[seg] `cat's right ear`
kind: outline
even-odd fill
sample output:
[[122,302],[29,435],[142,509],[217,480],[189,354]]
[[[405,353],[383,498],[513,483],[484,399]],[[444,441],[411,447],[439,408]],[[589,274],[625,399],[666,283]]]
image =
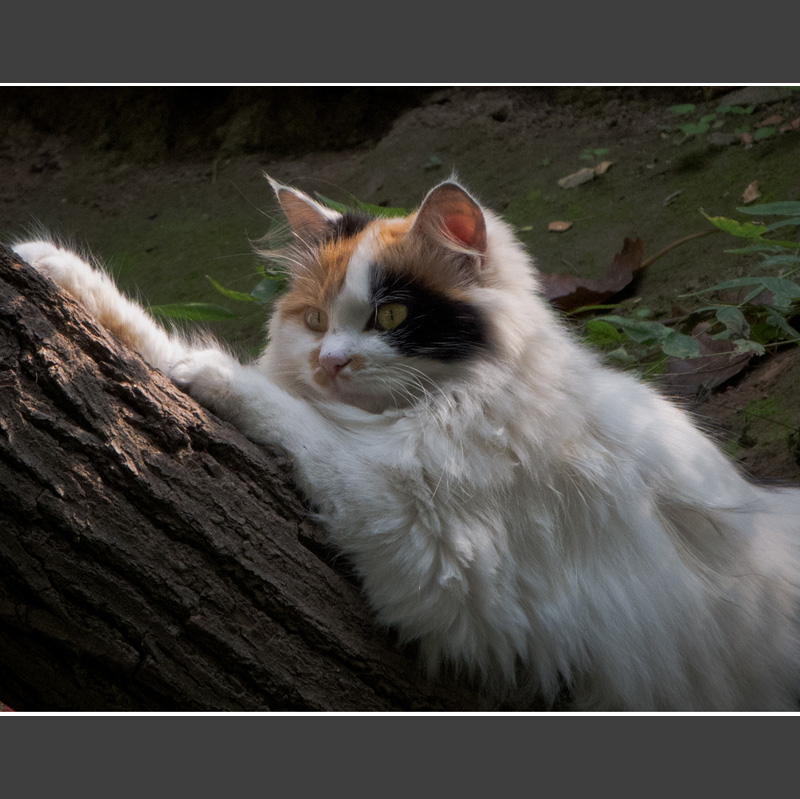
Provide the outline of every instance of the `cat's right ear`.
[[339,213],[322,205],[300,190],[279,183],[265,173],[265,176],[270,183],[293,232],[299,239],[307,241],[323,238],[330,229],[341,217]]
[[440,184],[429,192],[418,211],[412,229],[439,241],[449,248],[470,255],[482,256],[486,253],[487,240],[486,225],[482,210],[479,205],[463,187],[451,180]]

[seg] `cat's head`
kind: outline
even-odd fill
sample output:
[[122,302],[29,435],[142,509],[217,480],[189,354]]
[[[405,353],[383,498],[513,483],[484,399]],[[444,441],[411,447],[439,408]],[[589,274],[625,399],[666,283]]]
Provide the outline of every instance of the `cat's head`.
[[498,278],[490,264],[488,215],[465,189],[452,180],[434,187],[416,212],[402,218],[381,218],[358,212],[344,214],[326,207],[300,191],[270,180],[293,234],[293,242],[281,253],[291,276],[288,290],[275,305],[264,363],[276,379],[304,396],[341,402],[374,412],[403,407],[465,376],[478,360],[493,357],[499,328],[491,295]]

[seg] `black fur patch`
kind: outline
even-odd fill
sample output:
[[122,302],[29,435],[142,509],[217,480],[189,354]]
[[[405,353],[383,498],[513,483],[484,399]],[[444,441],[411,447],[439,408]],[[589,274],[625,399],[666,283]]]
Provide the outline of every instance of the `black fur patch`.
[[379,332],[397,349],[407,356],[422,356],[443,361],[454,361],[466,359],[489,348],[489,332],[487,324],[480,310],[470,303],[452,298],[423,284],[419,281],[401,274],[394,274],[374,265],[370,277],[372,301],[376,311],[367,326],[374,327],[378,306],[390,303],[401,303],[408,308],[408,316],[393,330]]
[[338,220],[330,223],[331,233],[331,237],[335,240],[352,237],[361,232],[370,222],[374,221],[375,217],[363,212],[354,211],[343,214]]

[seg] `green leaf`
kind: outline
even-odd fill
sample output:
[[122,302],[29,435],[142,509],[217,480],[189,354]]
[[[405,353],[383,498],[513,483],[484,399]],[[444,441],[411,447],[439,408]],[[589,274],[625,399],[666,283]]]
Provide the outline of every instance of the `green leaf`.
[[697,293],[702,293],[720,291],[731,288],[739,288],[756,285],[761,286],[762,284],[762,278],[755,276],[747,276],[749,277],[738,278],[727,280],[702,290]]
[[622,346],[608,353],[606,357],[624,366],[630,366],[636,363],[636,358],[627,352]]
[[762,215],[769,216],[773,215],[786,216],[791,216],[800,215],[800,201],[785,201],[781,202],[767,203],[736,208],[739,212],[752,215]]
[[352,205],[347,205],[336,201],[324,196],[319,193],[315,193],[316,198],[322,203],[332,209],[341,213],[347,213],[356,210],[362,211],[377,217],[400,217],[408,215],[408,209],[386,207],[365,203],[354,199]]
[[206,277],[218,292],[227,298],[239,301],[252,302],[257,300],[249,294],[244,293],[225,288],[214,279],[208,275]]
[[262,304],[265,304],[273,300],[275,296],[281,292],[286,287],[286,280],[283,275],[269,275],[264,278],[255,286],[251,292],[252,299]]
[[[800,225],[800,217],[785,219],[771,224],[766,228],[770,232],[783,227]],[[800,247],[800,243],[798,243],[798,247]]]
[[598,346],[603,347],[610,345],[617,345],[624,341],[624,336],[612,325],[602,319],[591,319],[586,322],[584,326],[589,341]]
[[690,113],[694,111],[696,107],[694,104],[679,104],[681,105],[676,105],[669,108],[671,112],[677,115],[682,115]]
[[662,350],[667,355],[682,359],[693,357],[699,357],[700,353],[699,343],[695,339],[688,335],[683,334],[671,329],[661,343]]
[[728,113],[736,115],[749,115],[754,111],[755,107],[754,105],[746,106],[731,106],[721,105],[716,109],[717,113],[726,114]]
[[775,294],[775,298],[776,304],[787,306],[791,301],[800,297],[800,285],[790,280],[783,278],[765,276],[761,278],[761,282],[764,287]]
[[736,307],[729,306],[719,308],[716,312],[716,319],[726,327],[727,337],[735,339],[743,339],[749,337],[750,329],[749,325],[743,313]]
[[800,244],[793,242],[763,239],[764,234],[768,231],[767,226],[750,222],[740,222],[720,216],[712,217],[707,214],[701,209],[701,213],[713,224],[720,229],[734,236],[756,241],[764,244],[768,246],[780,246],[792,248],[798,248]]
[[[757,244],[749,245],[745,247],[729,249],[725,250],[726,253],[735,254],[748,254],[759,253],[763,254],[770,253],[783,254],[787,247],[780,243],[764,239]],[[798,245],[796,244],[788,249],[797,249]]]
[[759,355],[763,355],[766,351],[763,345],[755,341],[748,339],[737,339],[732,342],[735,344],[737,353],[753,353]]
[[764,322],[754,322],[751,328],[750,339],[756,343],[767,344],[779,338],[780,338],[780,331],[776,326],[768,324]]
[[174,319],[194,321],[219,321],[236,316],[233,312],[222,306],[210,303],[190,302],[188,303],[178,303],[150,306],[150,311],[155,315]]
[[735,220],[720,216],[712,217],[701,211],[706,218],[713,224],[720,229],[732,235],[753,240],[761,239],[768,229],[764,225],[748,222],[741,223]]
[[707,132],[710,126],[709,121],[699,121],[701,122],[687,124],[679,126],[679,129],[688,136],[697,135]]
[[797,268],[800,264],[800,257],[798,256],[785,253],[766,257],[758,266],[759,269],[771,268],[792,267]]
[[757,129],[753,136],[753,140],[756,141],[771,137],[773,135],[777,132],[777,128],[773,127],[763,127]]
[[800,338],[800,334],[791,326],[783,315],[773,308],[767,308],[767,321],[786,335],[790,339],[796,339]]
[[600,319],[614,325],[618,325],[629,338],[638,343],[653,343],[664,340],[673,332],[671,328],[657,322],[630,319],[614,315],[608,315],[600,318]]

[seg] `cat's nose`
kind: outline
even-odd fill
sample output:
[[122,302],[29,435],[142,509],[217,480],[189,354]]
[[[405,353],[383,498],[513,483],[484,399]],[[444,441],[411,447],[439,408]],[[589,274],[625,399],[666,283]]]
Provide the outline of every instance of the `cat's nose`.
[[319,363],[326,371],[331,378],[335,378],[338,374],[351,360],[350,356],[341,352],[322,352],[319,357]]

